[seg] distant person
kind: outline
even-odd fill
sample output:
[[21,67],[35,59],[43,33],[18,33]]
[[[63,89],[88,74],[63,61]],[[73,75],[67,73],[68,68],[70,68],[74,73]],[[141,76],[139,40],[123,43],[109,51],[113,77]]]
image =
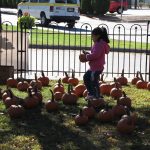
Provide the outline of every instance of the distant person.
[[87,62],[88,60],[90,68],[86,71],[83,78],[85,86],[86,86],[88,93],[86,100],[89,100],[95,98],[102,98],[102,95],[100,94],[99,85],[99,77],[101,73],[102,73],[104,69],[105,59],[105,54],[108,54],[110,49],[109,42],[109,40],[106,28],[102,27],[103,28],[97,27],[92,30],[92,39],[94,43],[91,49],[91,53],[83,52],[85,54],[81,54],[79,57],[81,62]]

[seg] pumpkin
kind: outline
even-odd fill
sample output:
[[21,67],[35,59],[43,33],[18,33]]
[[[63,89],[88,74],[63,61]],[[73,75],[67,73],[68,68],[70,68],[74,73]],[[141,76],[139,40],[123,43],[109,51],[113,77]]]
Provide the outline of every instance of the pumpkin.
[[23,106],[27,109],[32,109],[36,107],[39,103],[39,100],[37,96],[32,94],[31,90],[28,91],[28,95],[24,100],[24,105]]
[[76,104],[77,103],[77,99],[78,99],[77,95],[72,92],[72,85],[69,84],[68,87],[68,93],[64,93],[62,97],[62,100],[64,104]]
[[8,87],[15,88],[17,87],[17,83],[18,83],[16,79],[10,77],[10,78],[7,79],[6,84]]
[[84,84],[79,84],[75,86],[74,89],[75,94],[79,97],[82,97],[83,96],[83,92],[87,89],[86,88]]
[[99,108],[104,107],[105,103],[105,102],[103,98],[95,98],[90,100],[89,100],[91,104],[94,108]]
[[138,81],[140,80],[139,73],[139,71],[137,71],[136,75],[131,81],[131,82],[134,86],[137,82]]
[[19,118],[23,116],[25,112],[24,108],[20,105],[11,105],[8,109],[7,111],[10,117],[13,118]]
[[117,83],[115,87],[111,89],[110,94],[111,97],[117,100],[118,99],[122,96],[122,90],[119,88],[118,87]]
[[39,101],[39,104],[41,104],[43,99],[43,97],[41,92],[36,86],[31,89],[31,94],[37,97]]
[[87,88],[86,90],[84,90],[83,95],[84,99],[88,94]]
[[18,82],[17,87],[18,90],[23,91],[27,91],[27,90],[29,86],[29,84],[26,80],[25,82],[22,78],[22,81]]
[[123,93],[121,97],[119,98],[118,103],[120,105],[126,106],[130,108],[131,108],[131,99],[127,96],[125,92],[123,90],[122,94]]
[[63,84],[61,84],[61,77],[55,85],[53,90],[54,94],[55,92],[59,92],[64,93],[65,91]]
[[35,72],[35,79],[30,82],[30,84],[33,88],[35,85],[40,91],[42,89],[42,85],[41,81],[37,79],[37,74]]
[[99,112],[97,116],[100,121],[104,122],[108,122],[113,120],[113,113],[112,109],[109,109],[108,104],[106,104],[104,109],[103,109],[100,111]]
[[103,95],[105,95],[109,96],[110,94],[110,90],[111,92],[112,86],[108,83],[102,83],[99,88],[100,89],[100,93]]
[[135,127],[135,115],[133,114],[134,115],[130,115],[130,112],[128,113],[127,114],[122,116],[120,120],[118,121],[117,126],[117,130],[121,133],[125,134],[129,134],[132,133]]
[[63,72],[65,73],[65,77],[62,78],[62,82],[68,84],[68,81],[69,77],[67,73],[68,72]]
[[150,90],[150,82],[148,82],[147,85],[147,89]]
[[115,77],[114,76],[114,81],[110,83],[111,88],[112,88],[116,87],[117,84],[117,87],[121,89],[122,87],[120,83],[119,83]]
[[124,77],[124,69],[122,69],[122,72],[120,77],[116,78],[116,82],[117,81],[122,85],[127,85],[128,81],[126,77]]
[[114,117],[119,118],[123,115],[126,114],[126,111],[124,106],[123,105],[119,105],[117,102],[117,105],[112,108],[113,114]]
[[56,101],[60,101],[61,100],[64,93],[57,91],[59,92],[55,92],[54,94],[54,98]]
[[12,105],[16,105],[17,103],[17,99],[14,95],[12,91],[9,89],[9,96],[5,98],[4,103],[6,107],[7,108],[8,108]]
[[1,87],[0,89],[0,99],[2,99],[2,97],[3,93]]
[[41,72],[42,76],[38,78],[39,82],[40,80],[42,84],[42,86],[48,86],[50,81],[49,78],[50,77],[45,76],[44,71]]
[[137,81],[136,86],[138,89],[147,89],[147,83],[149,82],[144,81],[143,77],[142,76],[141,71],[140,74],[139,72],[140,76],[141,79]]
[[7,85],[7,89],[3,91],[2,96],[2,101],[3,99],[3,103],[7,97],[11,97],[9,96],[11,95],[9,90],[10,90]]
[[74,86],[78,85],[79,81],[78,78],[75,78],[75,73],[73,69],[72,71],[72,78],[71,76],[68,80],[68,83]]
[[88,105],[83,107],[82,109],[82,113],[88,117],[89,118],[95,117],[94,116],[96,112],[95,111],[95,110],[91,104],[91,103],[92,102],[88,101]]
[[82,109],[80,109],[80,113],[79,114],[75,116],[74,121],[75,119],[75,124],[80,126],[81,125],[86,125],[88,121],[88,117],[82,113]]
[[84,62],[82,63],[87,62],[86,55],[87,54],[81,53],[79,56],[79,58],[80,62]]
[[54,94],[52,90],[50,88],[51,96],[52,96],[51,99],[50,99],[45,103],[45,107],[48,112],[54,111],[58,110],[58,103],[59,102],[55,101],[54,96]]

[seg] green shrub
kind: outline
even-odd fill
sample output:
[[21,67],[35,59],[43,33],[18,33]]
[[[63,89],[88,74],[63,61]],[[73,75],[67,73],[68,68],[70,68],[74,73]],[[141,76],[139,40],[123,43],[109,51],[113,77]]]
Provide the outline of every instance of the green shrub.
[[80,7],[81,9],[81,13],[89,14],[93,13],[91,2],[93,0],[81,0],[80,3],[81,3]]
[[24,28],[28,29],[33,28],[31,27],[35,26],[35,18],[34,17],[29,15],[28,13],[24,13],[23,16],[18,18],[18,24],[20,27],[21,28],[26,29]]
[[103,15],[104,14],[109,10],[110,0],[92,0],[92,5],[93,13],[97,15]]

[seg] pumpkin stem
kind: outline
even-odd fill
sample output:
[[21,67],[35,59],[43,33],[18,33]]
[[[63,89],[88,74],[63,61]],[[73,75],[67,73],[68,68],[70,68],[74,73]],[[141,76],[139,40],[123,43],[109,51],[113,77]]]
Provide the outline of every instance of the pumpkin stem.
[[45,76],[43,69],[42,71],[41,74],[42,72],[42,77],[46,77]]
[[10,96],[12,99],[14,95],[11,89],[8,89],[9,94],[10,92]]
[[54,94],[52,90],[50,88],[50,90],[52,97],[51,101],[54,102]]
[[66,77],[68,78],[69,77],[67,73],[68,72],[64,72]]
[[137,71],[136,76],[136,78],[139,78],[139,71]]
[[126,99],[127,96],[125,92],[123,91],[122,90],[123,97],[125,97]]
[[75,73],[73,69],[72,70],[72,78],[75,78]]
[[58,85],[60,88],[61,82],[61,77],[58,81]]
[[81,108],[79,111],[79,116],[82,116],[83,115],[82,110]]
[[125,105],[125,110],[127,115],[130,116],[130,109],[126,106]]
[[144,81],[143,77],[141,72],[139,72],[141,80]]
[[37,81],[37,74],[35,72],[35,81]]
[[122,69],[121,77],[124,77],[124,69]]
[[104,74],[102,74],[100,80],[101,81],[103,82],[104,80],[103,81]]

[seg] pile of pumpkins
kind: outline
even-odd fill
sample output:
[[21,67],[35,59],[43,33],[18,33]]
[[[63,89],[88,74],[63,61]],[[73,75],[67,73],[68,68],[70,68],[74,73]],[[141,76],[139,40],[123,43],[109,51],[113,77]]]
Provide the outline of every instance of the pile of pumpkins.
[[[127,85],[128,81],[126,77],[124,77],[124,70],[122,70],[121,76],[117,78],[114,78],[114,82],[110,83],[103,82],[103,74],[100,83],[100,90],[101,94],[105,95],[109,95],[114,98],[117,102],[116,106],[110,109],[104,98],[95,99],[87,101],[87,106],[84,106],[80,111],[74,118],[75,124],[78,125],[85,125],[91,118],[95,117],[102,122],[109,122],[114,120],[112,119],[120,119],[117,124],[117,128],[119,132],[124,133],[131,133],[135,127],[136,117],[135,113],[131,113],[130,109],[131,107],[131,100],[121,88],[122,85]],[[43,97],[41,93],[42,86],[48,86],[50,81],[48,77],[44,75],[44,73],[42,70],[42,76],[38,78],[35,73],[35,79],[29,82],[23,80],[19,82],[11,77],[7,81],[7,87],[12,87],[16,88],[21,91],[28,91],[28,96],[24,99],[19,98],[14,95],[10,88],[7,89],[1,92],[1,96],[11,118],[16,118],[20,117],[24,114],[26,109],[31,109],[36,107],[42,103]],[[65,77],[59,80],[54,86],[53,90],[50,90],[52,96],[44,105],[46,110],[49,112],[58,110],[59,106],[59,101],[62,100],[63,104],[68,105],[73,105],[77,104],[78,97],[87,97],[87,91],[85,85],[78,82],[80,81],[76,78],[73,69],[71,78],[65,71]],[[66,93],[63,83],[68,84],[68,90]],[[95,111],[98,110],[98,113]]]

